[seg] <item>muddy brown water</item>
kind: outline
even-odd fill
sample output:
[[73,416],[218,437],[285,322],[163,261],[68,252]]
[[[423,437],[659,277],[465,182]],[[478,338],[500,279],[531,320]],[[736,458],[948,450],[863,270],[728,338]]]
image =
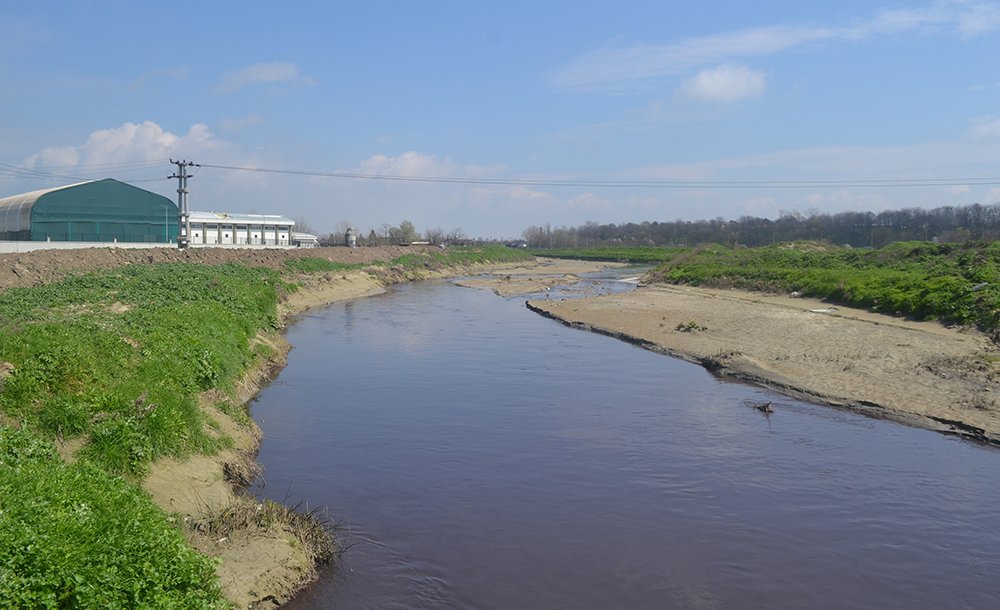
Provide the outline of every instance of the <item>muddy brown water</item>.
[[[293,348],[286,368],[251,406],[266,435],[259,458],[267,471],[261,496],[327,507],[350,547],[338,568],[327,572],[289,608],[601,609],[680,608],[1000,608],[1000,449],[794,400],[744,385],[718,380],[699,367],[545,319],[525,309],[522,299],[507,299],[440,281],[402,285],[383,295],[330,306],[301,317],[287,332]],[[747,403],[772,400],[775,412],[768,417]]]

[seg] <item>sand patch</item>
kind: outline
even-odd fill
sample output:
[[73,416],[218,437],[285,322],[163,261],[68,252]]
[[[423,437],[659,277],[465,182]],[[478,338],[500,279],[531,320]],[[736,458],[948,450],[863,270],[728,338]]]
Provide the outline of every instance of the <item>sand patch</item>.
[[596,262],[538,258],[534,263],[522,264],[490,270],[492,275],[485,277],[477,277],[459,280],[454,284],[465,287],[491,290],[496,294],[506,298],[550,291],[554,288],[573,284],[579,282],[582,274],[597,272],[606,269],[627,266],[623,263]]
[[700,363],[722,375],[734,375],[782,392],[942,430],[950,430],[986,440],[1000,441],[1000,367],[1000,352],[982,333],[945,327],[935,322],[916,322],[839,306],[835,308],[816,300],[733,291],[671,286],[642,287],[631,293],[571,300],[530,301],[529,307],[570,324],[630,340],[651,349]]

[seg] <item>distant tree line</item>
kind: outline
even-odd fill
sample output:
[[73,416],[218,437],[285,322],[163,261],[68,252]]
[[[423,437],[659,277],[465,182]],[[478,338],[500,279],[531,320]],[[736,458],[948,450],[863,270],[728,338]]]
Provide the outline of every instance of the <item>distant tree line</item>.
[[707,242],[754,247],[780,242],[806,240],[823,240],[840,245],[879,248],[893,242],[913,240],[948,242],[963,242],[971,240],[1000,240],[1000,204],[982,205],[977,203],[966,206],[946,206],[928,210],[916,208],[879,212],[844,212],[832,214],[809,210],[804,214],[797,211],[781,211],[777,220],[747,216],[732,221],[719,217],[712,220],[628,223],[619,225],[590,222],[575,228],[543,226],[531,226],[521,234],[531,248],[564,247],[588,247],[602,245],[658,245],[691,246]]
[[346,232],[349,228],[354,231],[357,239],[357,245],[362,246],[397,245],[410,244],[414,242],[426,241],[436,245],[441,244],[449,245],[464,244],[468,239],[462,229],[458,228],[448,232],[438,228],[432,228],[425,230],[423,234],[419,233],[412,222],[404,219],[397,227],[384,222],[377,230],[373,228],[367,231],[363,231],[346,221],[338,222],[336,231],[320,237],[320,244],[326,246],[335,246],[344,245]]

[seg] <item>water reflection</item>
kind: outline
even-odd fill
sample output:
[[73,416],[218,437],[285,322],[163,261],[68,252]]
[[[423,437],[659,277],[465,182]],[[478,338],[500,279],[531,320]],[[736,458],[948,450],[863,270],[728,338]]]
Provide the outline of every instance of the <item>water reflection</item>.
[[[947,437],[788,399],[743,385],[720,382],[700,368],[600,336],[573,330],[528,312],[518,300],[505,300],[482,291],[425,283],[404,286],[385,295],[334,306],[291,327],[289,337],[295,347],[279,383],[266,389],[252,407],[267,434],[260,456],[267,473],[265,495],[302,497],[346,521],[353,546],[341,571],[330,573],[291,606],[297,608],[778,608],[999,607],[1000,599],[994,577],[1000,564],[997,451]],[[774,400],[776,413],[766,418],[745,403]]]

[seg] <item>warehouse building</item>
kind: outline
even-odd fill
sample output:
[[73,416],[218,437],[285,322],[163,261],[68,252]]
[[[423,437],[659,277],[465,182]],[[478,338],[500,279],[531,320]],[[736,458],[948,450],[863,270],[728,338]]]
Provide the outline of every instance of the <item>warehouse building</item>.
[[176,204],[164,196],[112,179],[102,179],[35,191],[0,199],[0,240],[71,242],[101,242],[164,243],[176,242],[178,234],[178,210]]
[[295,223],[293,220],[279,215],[241,214],[191,211],[191,246],[208,245],[290,246],[292,229]]

